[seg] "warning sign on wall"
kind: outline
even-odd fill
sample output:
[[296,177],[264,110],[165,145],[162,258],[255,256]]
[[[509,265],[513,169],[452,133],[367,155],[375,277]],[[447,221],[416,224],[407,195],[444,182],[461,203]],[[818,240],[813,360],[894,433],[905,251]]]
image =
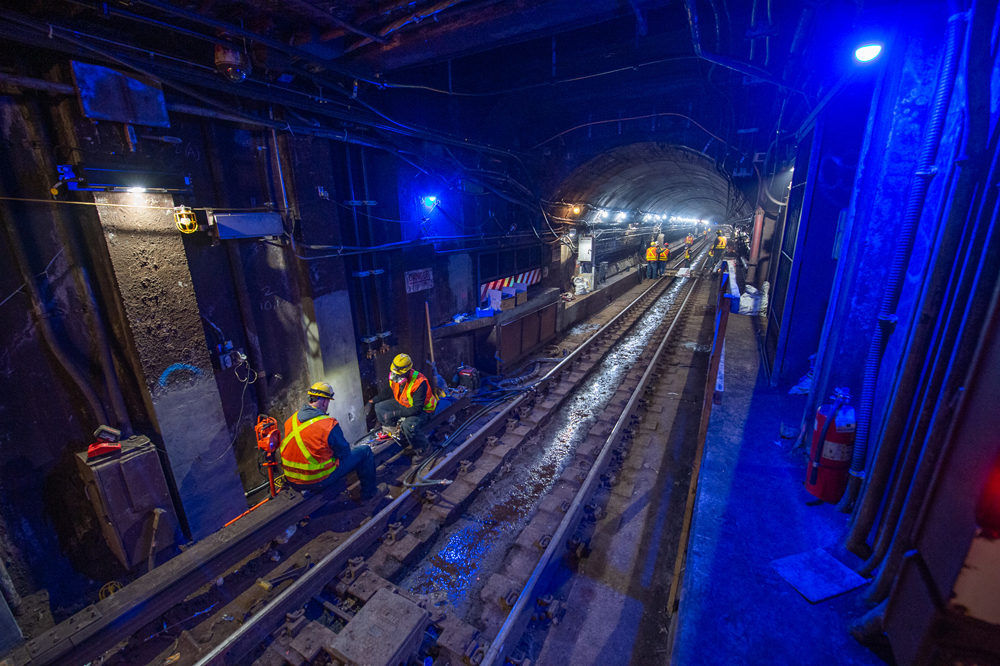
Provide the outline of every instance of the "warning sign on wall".
[[433,287],[433,277],[431,268],[405,272],[406,292],[409,294],[429,289]]

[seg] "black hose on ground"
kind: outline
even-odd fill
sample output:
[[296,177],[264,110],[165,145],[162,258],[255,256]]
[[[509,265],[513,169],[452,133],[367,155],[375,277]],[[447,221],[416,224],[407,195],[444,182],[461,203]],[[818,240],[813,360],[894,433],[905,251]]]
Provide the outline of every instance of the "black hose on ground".
[[[424,461],[404,479],[404,487],[409,488],[430,486],[452,483],[448,479],[430,480],[423,478],[425,471],[436,458],[438,454],[448,446],[476,420],[492,411],[495,407],[510,399],[514,395],[507,395],[493,401],[478,411],[464,422],[428,455]],[[517,393],[523,393],[529,389],[525,389]]]

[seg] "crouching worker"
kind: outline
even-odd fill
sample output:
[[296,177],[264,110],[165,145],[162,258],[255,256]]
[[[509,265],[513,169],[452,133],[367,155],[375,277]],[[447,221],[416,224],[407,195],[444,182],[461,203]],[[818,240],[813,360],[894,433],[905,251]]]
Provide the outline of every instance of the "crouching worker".
[[[424,429],[436,407],[438,399],[427,377],[413,368],[412,359],[406,354],[398,354],[390,366],[390,385],[371,400],[379,423],[384,427],[398,427],[412,448],[419,452],[427,452],[430,444]],[[380,439],[389,438],[390,434],[384,431],[378,434]]]
[[357,473],[361,488],[361,501],[372,500],[378,493],[374,459],[370,447],[362,445],[352,448],[345,438],[341,427],[336,419],[328,415],[327,411],[334,396],[332,386],[324,381],[313,384],[307,392],[308,402],[286,421],[280,452],[282,465],[287,481],[298,490],[318,491],[329,486],[353,471]]

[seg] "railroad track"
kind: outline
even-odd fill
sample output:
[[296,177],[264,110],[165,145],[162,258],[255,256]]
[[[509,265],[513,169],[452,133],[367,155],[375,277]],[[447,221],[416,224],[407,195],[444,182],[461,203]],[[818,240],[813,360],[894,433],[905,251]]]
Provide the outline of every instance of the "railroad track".
[[[540,611],[537,600],[552,566],[566,551],[582,548],[571,540],[582,518],[593,518],[594,508],[587,505],[596,488],[609,482],[604,472],[620,447],[657,361],[697,282],[663,279],[652,283],[641,295],[524,392],[478,410],[466,436],[455,449],[434,459],[415,480],[408,466],[399,470],[399,480],[410,474],[410,482],[389,505],[362,525],[350,525],[314,539],[287,560],[286,569],[300,574],[268,591],[251,587],[220,607],[206,609],[207,619],[183,634],[150,664],[276,664],[283,664],[330,663],[322,648],[338,636],[326,626],[332,623],[347,628],[379,622],[371,617],[380,612],[412,617],[414,629],[400,642],[415,653],[432,634],[439,663],[501,664],[530,617]],[[643,349],[621,377],[601,415],[588,426],[551,487],[514,540],[502,571],[494,572],[477,592],[482,604],[477,616],[463,619],[435,594],[414,594],[392,584],[410,570],[496,475],[508,469],[518,452],[556,416],[621,339],[625,339],[658,302],[662,311]],[[660,299],[671,290],[677,292],[666,305]],[[398,455],[380,472],[393,471]],[[323,615],[327,622],[309,621]]]

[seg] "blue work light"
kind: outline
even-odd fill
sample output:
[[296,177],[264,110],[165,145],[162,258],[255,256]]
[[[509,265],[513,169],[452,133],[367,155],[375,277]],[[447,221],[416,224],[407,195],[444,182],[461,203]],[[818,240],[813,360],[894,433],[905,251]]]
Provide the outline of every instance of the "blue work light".
[[882,45],[878,43],[866,43],[857,47],[854,54],[856,60],[860,63],[868,63],[878,58],[882,50]]

